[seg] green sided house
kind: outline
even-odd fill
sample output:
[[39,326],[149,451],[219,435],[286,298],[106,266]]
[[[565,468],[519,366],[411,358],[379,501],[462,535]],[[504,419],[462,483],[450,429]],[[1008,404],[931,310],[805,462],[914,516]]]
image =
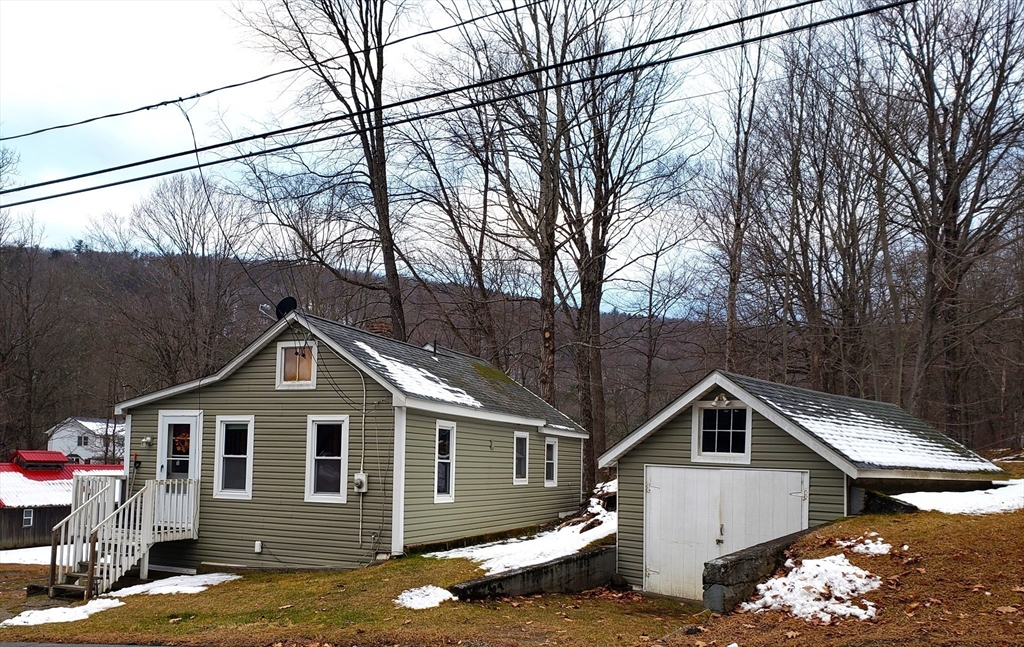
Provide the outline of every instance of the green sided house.
[[415,547],[540,524],[577,509],[582,500],[582,441],[588,436],[577,424],[484,360],[446,349],[414,346],[292,310],[216,374],[120,403],[116,412],[126,416],[126,470],[131,496],[98,532],[94,563],[110,571],[89,591],[106,589],[118,575],[109,564],[185,572],[206,567],[297,568],[354,568]]
[[716,370],[600,457],[599,467],[618,466],[618,503],[617,570],[637,589],[694,600],[702,599],[704,562],[860,511],[864,491],[892,488],[927,489],[1008,478],[1003,471],[895,405],[826,394]]

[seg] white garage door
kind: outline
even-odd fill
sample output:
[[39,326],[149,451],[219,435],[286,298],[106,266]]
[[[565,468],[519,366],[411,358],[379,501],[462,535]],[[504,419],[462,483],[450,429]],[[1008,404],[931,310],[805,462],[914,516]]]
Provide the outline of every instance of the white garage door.
[[703,597],[702,575],[704,562],[805,528],[808,524],[807,503],[808,473],[801,471],[695,468],[647,466],[645,472],[644,543],[644,590],[698,601]]

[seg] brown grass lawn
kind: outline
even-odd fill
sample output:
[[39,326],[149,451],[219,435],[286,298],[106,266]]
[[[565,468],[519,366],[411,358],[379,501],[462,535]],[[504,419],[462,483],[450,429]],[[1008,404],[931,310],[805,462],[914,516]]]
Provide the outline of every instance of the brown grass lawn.
[[[825,645],[869,647],[952,645],[1024,645],[1024,511],[979,517],[932,513],[861,517],[839,522],[806,536],[791,549],[795,558],[816,558],[840,552],[832,541],[874,531],[899,550],[885,556],[848,555],[851,562],[884,578],[887,585],[864,596],[878,605],[878,617],[872,621],[843,620],[824,627],[775,612],[710,617],[676,601],[600,590],[578,595],[551,595],[473,603],[448,602],[429,610],[396,609],[392,601],[404,589],[430,584],[446,586],[481,574],[469,561],[411,557],[352,572],[270,573],[250,574],[197,595],[134,596],[125,599],[126,605],[74,623],[0,629],[0,641],[40,641],[238,646],[303,645],[461,645],[477,647],[532,645],[611,646],[664,644],[681,645],[725,647],[735,641],[740,647]],[[4,566],[0,574],[0,616],[47,602],[46,598],[25,598],[22,589],[27,581],[42,581],[47,568]],[[1018,478],[1024,475],[1024,463],[1008,464]]]

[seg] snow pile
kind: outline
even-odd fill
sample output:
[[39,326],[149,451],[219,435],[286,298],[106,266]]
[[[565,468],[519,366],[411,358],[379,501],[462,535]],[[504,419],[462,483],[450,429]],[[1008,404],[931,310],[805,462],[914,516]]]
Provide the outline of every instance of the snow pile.
[[880,578],[851,564],[843,554],[815,560],[806,560],[798,567],[794,568],[791,559],[785,566],[792,568],[789,574],[758,585],[758,592],[762,598],[742,604],[742,609],[746,611],[775,610],[787,610],[794,616],[809,620],[816,618],[826,623],[831,622],[833,616],[855,617],[863,620],[875,617],[875,604],[861,599],[864,608],[853,603],[853,598],[880,587]]
[[211,586],[238,579],[242,576],[223,573],[215,573],[190,576],[185,575],[171,577],[129,587],[108,593],[108,596],[118,598],[141,594],[155,595],[162,594],[173,594],[177,593],[192,594],[201,592]]
[[1008,485],[991,489],[966,492],[917,492],[897,495],[893,497],[916,506],[922,510],[931,510],[949,514],[986,514],[1012,511],[1024,508],[1024,479],[1008,480]]
[[405,364],[396,359],[381,354],[363,342],[357,341],[357,345],[370,356],[387,377],[406,392],[428,398],[473,407],[482,407],[483,405],[464,390],[450,385],[428,371]]
[[428,585],[423,587],[403,591],[394,601],[397,606],[415,609],[423,609],[436,607],[445,601],[458,599],[447,590],[433,585]]
[[[441,558],[465,558],[480,563],[480,567],[489,574],[494,574],[538,564],[578,552],[589,544],[615,533],[617,529],[617,513],[606,510],[601,499],[594,497],[590,501],[587,513],[562,525],[558,529],[540,533],[529,539],[514,539],[428,554],[427,556]],[[615,491],[617,480],[598,485],[608,491]]]
[[608,494],[617,493],[617,478],[609,481],[596,484],[594,491],[595,495],[599,496],[603,494]]
[[853,540],[838,540],[836,544],[845,548],[850,548],[851,552],[868,555],[885,555],[890,553],[892,546],[884,541],[876,532],[872,532],[865,536],[861,536]]
[[210,586],[241,578],[237,575],[222,573],[213,573],[193,576],[178,576],[125,588],[115,592],[108,593],[81,606],[61,607],[38,610],[29,610],[0,623],[0,627],[11,626],[25,626],[82,620],[100,611],[125,605],[119,598],[138,594],[197,593],[203,591]]
[[14,617],[0,623],[0,627],[15,626],[28,626],[54,623],[71,622],[85,619],[95,613],[126,604],[120,600],[107,598],[99,598],[90,601],[84,605],[76,607],[60,607],[45,609],[28,610]]

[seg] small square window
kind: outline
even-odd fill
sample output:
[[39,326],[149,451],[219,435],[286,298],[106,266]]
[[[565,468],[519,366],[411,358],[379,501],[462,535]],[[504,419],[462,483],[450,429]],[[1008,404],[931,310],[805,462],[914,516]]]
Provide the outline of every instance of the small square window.
[[728,463],[739,463],[748,464],[750,460],[750,418],[748,408],[743,403],[727,400],[725,405],[721,402],[698,402],[694,404],[693,415],[693,437],[691,459],[697,462]]
[[279,342],[277,351],[276,384],[276,389],[315,389],[316,381],[317,345],[312,342],[297,342]]
[[77,440],[77,445],[80,446],[88,446],[88,442],[89,440],[88,436],[79,436]]
[[34,522],[34,509],[23,509],[23,527],[32,527]]

